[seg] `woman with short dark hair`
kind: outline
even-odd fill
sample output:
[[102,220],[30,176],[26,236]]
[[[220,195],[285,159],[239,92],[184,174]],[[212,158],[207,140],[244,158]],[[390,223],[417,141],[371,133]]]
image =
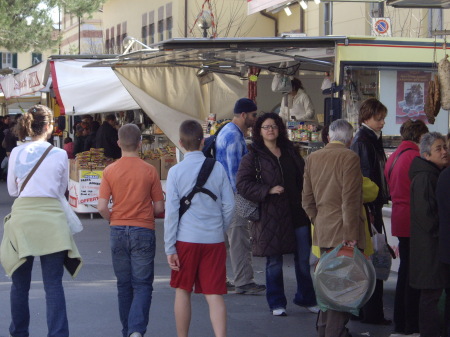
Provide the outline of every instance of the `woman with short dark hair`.
[[409,285],[410,227],[410,180],[408,174],[413,159],[420,156],[418,144],[422,135],[428,132],[428,128],[422,120],[409,120],[402,124],[400,131],[402,138],[402,142],[394,153],[391,154],[386,163],[384,174],[389,187],[392,203],[392,208],[391,223],[392,235],[398,237],[399,243],[399,257],[400,259],[394,305],[394,331],[397,333],[409,334],[419,332],[418,318],[419,298],[420,292]]

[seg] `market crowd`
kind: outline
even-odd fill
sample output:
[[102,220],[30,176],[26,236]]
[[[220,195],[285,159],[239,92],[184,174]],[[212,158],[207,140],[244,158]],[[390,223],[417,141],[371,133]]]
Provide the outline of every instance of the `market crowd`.
[[[406,335],[428,337],[449,336],[450,296],[444,296],[450,287],[450,178],[448,138],[436,132],[429,132],[425,122],[408,120],[400,128],[402,143],[387,159],[382,142],[382,131],[388,111],[378,99],[370,98],[360,104],[358,131],[345,120],[334,120],[322,135],[326,146],[303,159],[289,138],[285,121],[276,113],[258,114],[255,102],[243,97],[235,103],[233,118],[214,136],[215,158],[205,158],[203,128],[194,120],[184,120],[179,129],[180,146],[185,150],[184,159],[168,171],[165,201],[157,169],[139,158],[141,131],[135,124],[126,124],[116,131],[114,115],[109,115],[101,125],[90,120],[83,121],[76,128],[76,142],[65,141],[64,150],[52,146],[47,141],[53,130],[53,113],[47,106],[36,105],[14,121],[15,128],[0,126],[2,140],[7,137],[3,129],[13,130],[18,140],[31,139],[21,145],[0,151],[1,158],[8,158],[7,183],[10,195],[16,197],[10,216],[6,221],[1,248],[1,263],[12,280],[10,337],[29,337],[30,312],[28,302],[34,256],[40,256],[47,307],[48,336],[69,337],[69,332],[62,279],[64,267],[75,277],[82,265],[82,260],[72,236],[69,211],[63,207],[68,180],[68,157],[93,145],[105,148],[105,155],[119,159],[105,168],[99,194],[98,211],[109,222],[112,264],[117,280],[119,312],[123,337],[142,337],[146,334],[153,289],[155,248],[155,214],[165,212],[164,229],[165,250],[171,274],[170,284],[175,290],[174,310],[177,336],[187,337],[189,332],[192,292],[203,293],[209,306],[211,323],[216,337],[227,336],[227,311],[223,296],[230,290],[242,295],[265,294],[269,311],[274,317],[288,316],[288,300],[318,316],[316,327],[318,337],[347,337],[352,335],[346,325],[352,318],[368,324],[393,325],[393,336]],[[385,316],[383,308],[383,280],[376,279],[373,294],[355,316],[348,312],[325,308],[317,301],[310,269],[310,256],[312,249],[318,257],[341,245],[358,249],[369,255],[375,252],[370,236],[385,232],[382,207],[392,201],[392,234],[399,239],[399,265],[393,321]],[[283,256],[294,253],[296,285],[295,294],[286,294],[283,279]],[[265,285],[254,282],[252,256],[266,257]],[[242,208],[257,207],[257,215],[251,220],[242,213]],[[294,102],[302,87],[295,83],[290,101]],[[299,120],[306,112],[311,120],[311,110],[298,108]],[[246,133],[252,127],[252,144],[247,146]],[[226,258],[230,259],[231,273],[227,275]],[[137,174],[129,175],[130,167]]]

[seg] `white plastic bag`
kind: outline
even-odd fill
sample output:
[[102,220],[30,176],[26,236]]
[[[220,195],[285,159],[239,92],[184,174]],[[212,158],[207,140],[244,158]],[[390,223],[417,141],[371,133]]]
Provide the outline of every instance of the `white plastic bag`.
[[375,271],[373,266],[362,253],[356,248],[345,247],[341,244],[331,251],[322,255],[316,267],[313,277],[313,281],[318,305],[322,311],[332,310],[344,312],[349,312],[355,315],[359,315],[359,310],[370,298],[375,288]]
[[290,77],[286,75],[276,74],[273,79],[272,84],[272,91],[275,92],[282,92],[287,93],[292,91],[292,86]]
[[68,225],[70,229],[72,234],[75,234],[80,232],[83,230],[83,226],[80,220],[76,214],[73,210],[68,202],[65,198],[61,198],[59,199],[66,216]]
[[385,281],[388,279],[390,273],[392,262],[392,257],[388,247],[384,234],[378,233],[372,225],[372,233],[373,231],[372,241],[374,252],[370,257],[370,258],[375,269],[376,277],[377,279]]

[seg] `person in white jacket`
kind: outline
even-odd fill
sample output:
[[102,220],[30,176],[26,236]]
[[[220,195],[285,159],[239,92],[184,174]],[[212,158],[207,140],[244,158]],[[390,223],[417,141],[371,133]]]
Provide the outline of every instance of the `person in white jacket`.
[[291,79],[292,91],[288,95],[284,96],[281,103],[280,114],[284,122],[292,121],[294,116],[296,121],[300,121],[316,123],[318,122],[317,118],[312,102],[310,98],[306,93],[303,86],[301,81],[297,78]]

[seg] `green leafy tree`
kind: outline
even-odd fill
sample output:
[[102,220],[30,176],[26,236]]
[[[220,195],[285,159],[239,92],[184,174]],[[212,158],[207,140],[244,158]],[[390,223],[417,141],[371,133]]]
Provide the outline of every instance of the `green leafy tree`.
[[50,49],[58,44],[59,38],[52,19],[51,10],[55,8],[60,8],[66,12],[80,18],[86,15],[90,15],[99,9],[106,0],[0,0],[0,47],[1,47],[13,52],[38,51],[42,51]]

